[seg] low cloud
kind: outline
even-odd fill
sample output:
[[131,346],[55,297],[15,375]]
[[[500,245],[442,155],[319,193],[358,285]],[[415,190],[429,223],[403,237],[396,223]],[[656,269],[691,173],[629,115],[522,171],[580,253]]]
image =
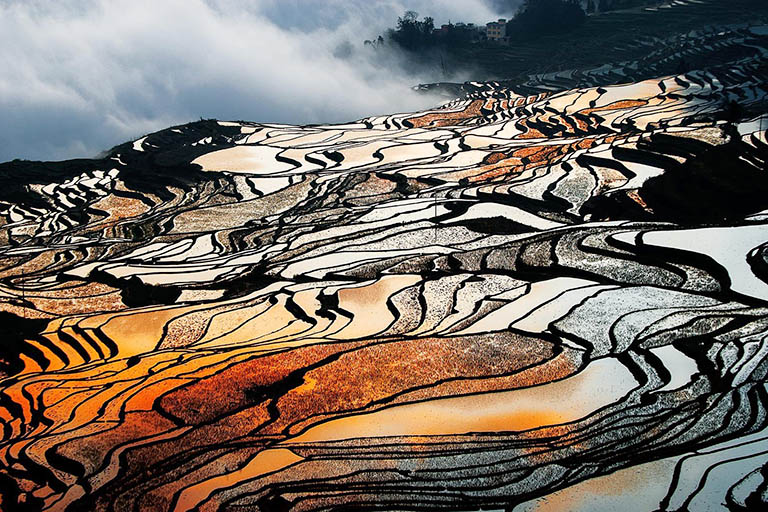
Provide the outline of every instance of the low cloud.
[[438,24],[450,20],[483,23],[498,14],[484,0],[397,0],[372,2],[367,0],[162,0],[65,0],[54,2],[39,0],[0,0],[0,162],[15,158],[56,159],[93,156],[114,145],[164,127],[203,118],[233,119],[293,123],[343,122],[379,113],[420,109],[434,104],[436,99],[412,92],[410,86],[443,78],[427,72],[415,75],[404,71],[398,55],[391,51],[371,59],[361,41],[377,37],[407,9],[433,16]]

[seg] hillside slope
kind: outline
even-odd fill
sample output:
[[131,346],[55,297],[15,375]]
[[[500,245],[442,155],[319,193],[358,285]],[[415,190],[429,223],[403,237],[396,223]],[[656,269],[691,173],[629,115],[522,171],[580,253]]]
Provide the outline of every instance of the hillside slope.
[[744,510],[765,505],[768,347],[768,203],[765,28],[739,28],[727,31],[731,56],[708,68],[616,85],[583,85],[558,91],[490,82],[454,85],[461,97],[429,111],[368,118],[344,125],[296,126],[206,121],[170,128],[114,148],[103,159],[45,163],[16,161],[0,165],[0,319],[5,330],[0,357],[0,504],[10,510],[437,510],[512,509]]

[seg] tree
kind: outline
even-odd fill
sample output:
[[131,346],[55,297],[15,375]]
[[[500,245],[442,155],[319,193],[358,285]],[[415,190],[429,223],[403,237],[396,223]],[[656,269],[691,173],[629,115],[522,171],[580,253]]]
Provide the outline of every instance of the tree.
[[398,30],[402,30],[406,27],[415,25],[418,21],[418,13],[411,10],[407,10],[403,16],[398,18]]
[[433,33],[434,27],[434,20],[430,17],[426,17],[419,21],[418,15],[415,11],[406,11],[403,16],[398,18],[397,28],[388,32],[389,38],[403,48],[407,50],[415,51],[430,46],[434,43]]
[[[428,16],[420,20],[416,11],[407,11],[398,19],[396,28],[387,30],[386,35],[386,41],[422,58],[428,56],[434,57],[436,54],[432,51],[438,48],[445,49],[452,49],[470,44],[479,37],[479,32],[474,26],[461,23],[455,25],[450,23],[441,30],[435,30],[433,18]],[[377,41],[369,41],[364,44],[376,47],[384,45],[385,39],[380,36]]]

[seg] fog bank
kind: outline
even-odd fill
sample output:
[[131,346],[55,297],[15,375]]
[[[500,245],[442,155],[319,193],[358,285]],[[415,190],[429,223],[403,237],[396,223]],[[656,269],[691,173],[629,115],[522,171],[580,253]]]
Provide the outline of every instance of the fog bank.
[[374,114],[419,109],[433,105],[437,100],[411,91],[410,86],[443,78],[426,72],[416,74],[405,72],[395,50],[372,59],[362,44],[393,25],[406,8],[434,17],[436,24],[459,21],[483,23],[498,14],[484,0],[390,0],[373,2],[365,0],[162,0],[86,0],[82,1],[0,0],[0,126],[0,162],[16,158],[57,159],[93,156],[114,145],[164,127],[203,118],[233,119],[304,124],[347,121]]

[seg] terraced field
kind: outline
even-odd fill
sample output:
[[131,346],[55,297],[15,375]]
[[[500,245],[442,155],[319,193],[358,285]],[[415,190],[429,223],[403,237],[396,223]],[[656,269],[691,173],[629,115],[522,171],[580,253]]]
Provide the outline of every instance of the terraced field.
[[[552,88],[549,75],[518,87],[492,82],[453,86],[463,96],[432,110],[368,118],[344,125],[308,126],[206,121],[167,129],[114,148],[103,159],[60,162],[13,162],[0,165],[0,317],[4,330],[0,371],[0,503],[3,510],[93,511],[392,510],[753,510],[765,506],[768,468],[768,203],[765,26],[701,33],[701,52],[722,42],[729,56],[702,69],[634,81],[616,71],[581,70],[575,87]],[[611,71],[628,83],[606,86]]]
[[[470,69],[473,77],[488,80],[508,80],[517,88],[532,75],[565,75],[569,87],[595,85],[594,81],[572,80],[568,73],[602,67],[610,63],[617,75],[629,75],[634,81],[680,73],[709,66],[716,60],[728,60],[733,47],[713,38],[708,41],[710,48],[701,47],[701,36],[705,33],[727,31],[727,27],[737,25],[759,24],[768,22],[768,3],[761,0],[664,0],[657,6],[629,9],[588,16],[585,23],[564,34],[543,34],[532,37],[524,37],[513,34],[511,43],[504,45],[492,42],[467,46],[443,53],[444,66],[449,73]],[[616,76],[605,76],[600,84],[608,85],[615,82]],[[550,84],[560,90],[563,84]]]

